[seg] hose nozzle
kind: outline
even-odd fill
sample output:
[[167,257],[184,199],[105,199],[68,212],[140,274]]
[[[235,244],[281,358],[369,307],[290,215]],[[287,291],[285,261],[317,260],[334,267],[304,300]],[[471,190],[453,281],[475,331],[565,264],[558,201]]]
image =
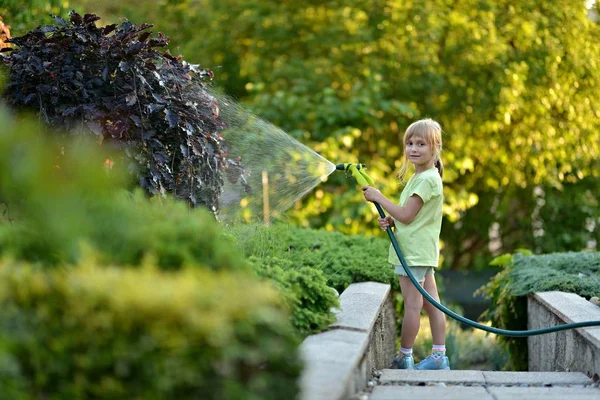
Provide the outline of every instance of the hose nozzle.
[[350,169],[351,168],[356,168],[359,170],[364,168],[365,169],[366,169],[366,165],[365,164],[357,163],[344,163],[340,164],[337,164],[336,166],[336,170],[342,170],[346,171]]
[[336,170],[341,170],[346,171],[351,173],[351,174],[357,181],[361,186],[370,186],[374,185],[374,181],[366,172],[366,165],[359,163],[345,163],[336,165]]

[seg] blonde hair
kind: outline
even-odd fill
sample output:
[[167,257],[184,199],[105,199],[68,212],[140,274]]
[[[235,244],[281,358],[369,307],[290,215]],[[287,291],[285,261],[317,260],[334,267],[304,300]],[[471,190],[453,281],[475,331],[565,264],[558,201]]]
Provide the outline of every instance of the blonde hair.
[[[413,136],[418,136],[424,139],[433,150],[434,165],[438,170],[439,174],[443,177],[443,164],[441,160],[442,142],[442,129],[440,124],[432,119],[428,118],[426,119],[422,119],[414,122],[406,129],[403,140],[404,145],[406,149],[406,144]],[[409,171],[412,164],[406,155],[406,150],[404,152],[401,168],[398,176],[401,183],[405,183]]]

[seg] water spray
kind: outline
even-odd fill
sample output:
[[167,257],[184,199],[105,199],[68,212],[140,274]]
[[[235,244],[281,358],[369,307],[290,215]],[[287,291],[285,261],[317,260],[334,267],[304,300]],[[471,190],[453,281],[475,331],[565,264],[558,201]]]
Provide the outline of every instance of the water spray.
[[[499,335],[514,337],[524,337],[545,334],[565,330],[595,326],[600,326],[600,321],[591,321],[572,323],[539,329],[518,331],[516,330],[506,330],[488,326],[468,319],[452,311],[437,301],[419,284],[406,262],[399,247],[397,240],[390,226],[386,230],[395,251],[410,280],[428,302],[450,317],[471,327]],[[345,163],[336,165],[336,170],[343,170],[356,179],[361,186],[374,186],[374,181],[366,172],[366,164]],[[381,218],[385,218],[386,214],[380,204],[373,202]]]

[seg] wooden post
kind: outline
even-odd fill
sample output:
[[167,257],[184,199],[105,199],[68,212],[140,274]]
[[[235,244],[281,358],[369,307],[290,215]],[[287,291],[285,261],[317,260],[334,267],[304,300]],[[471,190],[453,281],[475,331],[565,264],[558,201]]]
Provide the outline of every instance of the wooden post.
[[266,226],[269,226],[270,222],[269,211],[269,205],[268,184],[269,184],[268,179],[268,172],[264,169],[262,173],[263,195],[263,206],[264,222]]

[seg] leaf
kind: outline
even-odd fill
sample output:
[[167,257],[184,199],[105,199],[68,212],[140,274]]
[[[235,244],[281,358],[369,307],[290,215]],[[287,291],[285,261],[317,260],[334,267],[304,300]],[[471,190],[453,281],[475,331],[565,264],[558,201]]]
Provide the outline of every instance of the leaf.
[[186,145],[182,144],[181,143],[180,148],[181,152],[184,157],[188,157],[189,153],[188,148]]
[[149,47],[163,47],[167,45],[167,41],[163,39],[152,38],[148,43],[149,43]]
[[128,106],[132,106],[136,104],[137,102],[137,95],[134,91],[126,96],[126,105]]
[[86,126],[94,133],[97,135],[103,135],[103,129],[101,124],[97,121],[92,121],[90,120],[85,122]]
[[152,97],[154,98],[156,102],[162,104],[166,104],[166,100],[162,97],[154,93],[152,93]]
[[134,43],[128,47],[125,53],[128,55],[130,55],[138,53],[145,47],[146,47],[146,44],[142,42],[137,42],[135,43]]
[[31,93],[24,98],[23,103],[26,104],[30,103],[31,101],[31,100],[35,99],[37,95],[35,93]]
[[179,120],[179,115],[169,109],[165,109],[166,119],[168,123],[170,128],[172,128],[176,126]]
[[144,140],[146,140],[150,139],[155,136],[156,132],[155,130],[149,130],[144,132],[142,136]]
[[78,108],[79,107],[66,107],[62,113],[62,117],[63,115],[65,117],[74,115],[77,112]]
[[79,14],[74,11],[70,11],[72,12],[69,12],[70,21],[75,25],[81,25],[83,22],[83,20],[80,14]]
[[497,257],[492,260],[489,264],[495,266],[507,266],[512,264],[512,254],[508,253]]
[[[152,71],[154,76],[155,76],[160,86],[163,87],[165,86],[163,81],[160,75],[157,71]],[[153,95],[154,97],[154,94]]]
[[64,27],[68,27],[69,25],[64,19],[56,15],[52,15],[52,17],[57,25]]
[[48,33],[57,31],[59,29],[55,26],[53,25],[49,25],[41,28],[40,31],[43,33]]
[[125,32],[129,32],[133,27],[133,23],[129,22],[131,21],[127,21],[121,25],[121,31],[127,33]]
[[103,34],[106,35],[107,35],[115,30],[117,25],[115,24],[110,24],[112,25],[108,25],[103,28]]
[[140,118],[136,115],[130,115],[130,117],[134,123],[137,127],[141,127],[142,126],[142,122]]
[[161,104],[156,104],[155,103],[147,105],[148,112],[151,114],[161,110],[165,108],[165,105]]
[[83,20],[86,25],[94,23],[96,21],[101,20],[99,19],[101,18],[94,14],[85,14],[83,18]]
[[151,32],[144,32],[138,37],[139,42],[145,42],[151,34]]

